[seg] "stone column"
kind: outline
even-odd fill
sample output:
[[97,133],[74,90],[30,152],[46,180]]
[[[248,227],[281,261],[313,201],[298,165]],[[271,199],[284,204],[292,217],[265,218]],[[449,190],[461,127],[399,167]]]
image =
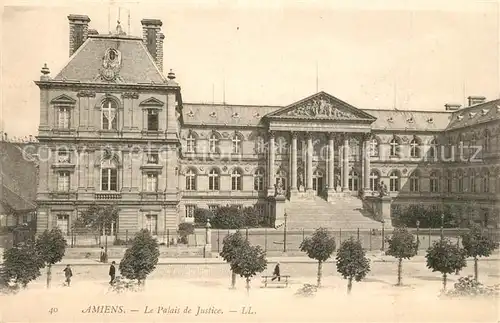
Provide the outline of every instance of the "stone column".
[[297,191],[297,134],[296,132],[292,132],[292,136],[291,157],[291,183],[290,187],[293,192]]
[[370,151],[370,134],[366,134],[364,135],[363,136],[363,150],[364,166],[363,173],[364,191],[365,193],[370,191],[370,171],[371,173],[370,164],[370,160],[371,156]]
[[343,138],[344,139],[343,148],[343,186],[342,190],[345,192],[349,191],[348,178],[349,180],[349,139],[346,133]]
[[275,173],[274,167],[275,163],[275,133],[273,132],[269,132],[268,155],[269,153],[268,162],[269,160],[268,171],[268,195],[274,195]]
[[307,158],[306,156],[307,162],[307,181],[306,190],[312,190],[313,186],[313,167],[312,163],[313,155],[313,149],[312,134],[308,132],[307,137]]
[[334,179],[334,148],[335,150],[334,143],[334,134],[330,132],[329,137],[329,146],[328,151],[329,155],[328,162],[328,189],[329,191],[333,191],[335,190]]

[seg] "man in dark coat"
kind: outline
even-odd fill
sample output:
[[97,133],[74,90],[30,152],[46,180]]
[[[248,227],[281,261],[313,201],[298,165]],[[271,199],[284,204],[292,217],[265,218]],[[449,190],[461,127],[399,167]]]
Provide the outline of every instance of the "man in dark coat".
[[64,270],[63,271],[65,274],[66,281],[65,281],[68,287],[69,287],[71,282],[72,272],[70,265],[68,264]]
[[280,281],[280,269],[279,264],[280,266],[279,262],[278,262],[275,267],[274,270],[273,275],[274,277],[270,280],[274,281],[277,277],[278,281]]
[[115,266],[115,261],[112,261],[112,262],[109,269],[110,282],[109,283],[111,286],[114,283],[116,271]]

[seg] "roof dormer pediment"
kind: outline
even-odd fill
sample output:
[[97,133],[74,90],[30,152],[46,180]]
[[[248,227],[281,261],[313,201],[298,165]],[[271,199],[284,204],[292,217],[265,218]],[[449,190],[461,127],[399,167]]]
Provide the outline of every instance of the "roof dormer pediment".
[[163,102],[156,98],[152,97],[149,98],[143,101],[138,105],[141,106],[149,106],[160,107],[164,106],[164,102]]
[[50,101],[51,104],[58,105],[72,105],[76,104],[76,100],[65,94],[61,94],[63,95],[58,96]]

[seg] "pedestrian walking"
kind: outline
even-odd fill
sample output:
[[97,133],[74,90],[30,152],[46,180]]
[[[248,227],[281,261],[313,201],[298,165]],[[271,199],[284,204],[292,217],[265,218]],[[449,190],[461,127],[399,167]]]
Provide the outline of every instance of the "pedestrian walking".
[[100,254],[100,262],[105,262],[105,252],[104,247],[101,247]]
[[73,274],[72,275],[72,270],[69,263],[63,271],[65,275],[66,280],[65,281],[66,285],[69,287],[71,282],[71,278]]
[[273,278],[270,280],[274,281],[275,279],[279,279],[277,280],[280,281],[280,263],[278,262],[275,267],[274,270],[273,274]]
[[108,283],[112,286],[115,280],[116,269],[115,268],[115,261],[112,261],[112,262],[109,269],[110,282]]

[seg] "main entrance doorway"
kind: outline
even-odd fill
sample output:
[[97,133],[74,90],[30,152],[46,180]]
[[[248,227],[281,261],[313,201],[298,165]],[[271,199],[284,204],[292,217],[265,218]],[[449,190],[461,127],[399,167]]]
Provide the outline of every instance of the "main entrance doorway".
[[320,170],[316,170],[313,174],[313,190],[317,191],[316,192],[316,195],[320,195],[323,193],[324,185],[324,175],[322,171]]

